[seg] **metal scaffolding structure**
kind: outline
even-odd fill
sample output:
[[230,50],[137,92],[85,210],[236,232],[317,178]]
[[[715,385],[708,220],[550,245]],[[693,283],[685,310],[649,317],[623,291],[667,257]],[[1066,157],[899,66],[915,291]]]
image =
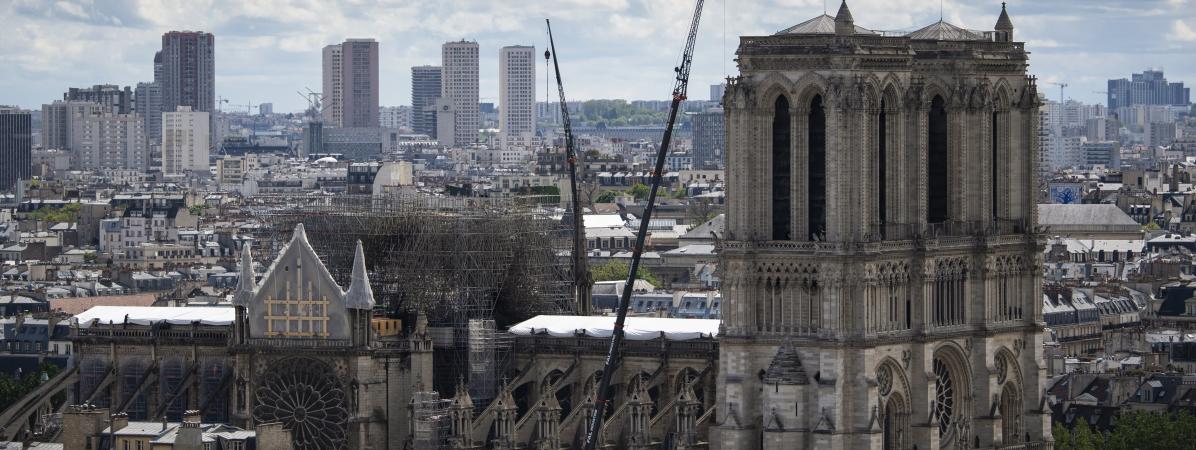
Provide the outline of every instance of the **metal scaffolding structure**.
[[400,319],[421,311],[428,316],[429,331],[436,348],[434,387],[440,392],[453,392],[459,378],[466,379],[476,404],[484,405],[493,398],[499,377],[505,375],[510,343],[498,338],[496,331],[537,314],[573,313],[574,304],[572,278],[568,265],[560,264],[557,256],[570,253],[570,226],[543,205],[557,198],[534,196],[499,198],[448,197],[417,193],[396,194],[384,196],[303,196],[269,195],[253,197],[247,209],[264,221],[258,244],[276,252],[287,242],[296,224],[302,222],[310,242],[338,283],[348,286],[356,240],[362,240],[371,283],[380,312]]
[[450,417],[448,411],[451,401],[447,400],[442,400],[436,392],[414,392],[411,404],[411,414],[413,427],[412,432],[412,440],[413,448],[434,450],[441,449],[449,449],[448,440],[450,436]]

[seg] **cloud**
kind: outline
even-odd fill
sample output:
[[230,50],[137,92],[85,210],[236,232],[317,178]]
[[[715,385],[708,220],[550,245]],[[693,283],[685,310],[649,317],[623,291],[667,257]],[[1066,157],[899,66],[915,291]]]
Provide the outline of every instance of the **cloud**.
[[[321,85],[321,47],[353,37],[372,37],[380,42],[381,104],[398,105],[410,102],[410,66],[440,63],[440,43],[463,38],[478,41],[481,47],[481,98],[497,98],[498,48],[516,43],[546,48],[544,17],[552,19],[566,89],[571,99],[604,98],[646,99],[667,97],[694,4],[693,0],[367,0],[337,2],[304,0],[0,0],[0,29],[7,31],[0,41],[0,59],[7,69],[0,72],[0,103],[34,107],[60,97],[68,87],[105,83],[132,85],[152,78],[152,56],[159,47],[162,33],[172,30],[203,30],[216,34],[217,95],[239,102],[273,101],[279,111],[300,110],[305,106],[295,91]],[[1167,66],[1169,78],[1196,73],[1190,42],[1196,42],[1196,11],[1191,0],[1011,0],[1008,8],[1016,28],[1015,38],[1028,43],[1032,73],[1073,83],[1068,94],[1104,90],[1103,80],[1152,66]],[[696,93],[736,71],[734,57],[739,36],[769,34],[823,13],[823,0],[707,0],[694,59],[691,91]],[[978,30],[991,29],[1001,8],[998,2],[947,1],[942,4],[920,0],[850,0],[856,25],[879,30],[914,30],[944,17],[955,25]],[[537,57],[538,98],[543,96],[545,68]],[[840,2],[827,0],[828,13],[834,15]]]
[[1196,32],[1183,21],[1178,19],[1174,21],[1169,38],[1173,40],[1185,42],[1196,42]]

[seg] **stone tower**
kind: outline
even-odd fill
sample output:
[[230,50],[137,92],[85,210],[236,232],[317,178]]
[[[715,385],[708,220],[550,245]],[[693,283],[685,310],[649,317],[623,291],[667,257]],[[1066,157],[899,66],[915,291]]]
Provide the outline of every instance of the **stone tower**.
[[845,1],[835,17],[822,15],[769,36],[742,37],[737,52],[740,75],[729,80],[723,100],[727,127],[727,234],[721,250],[724,300],[716,423],[710,434],[714,449],[995,448],[1050,440],[1049,419],[1041,409],[1041,243],[1035,232],[1034,180],[1038,98],[1034,78],[1027,77],[1028,51],[1013,40],[1013,23],[1003,9],[995,31],[972,31],[940,21],[910,33],[879,32],[857,26]]

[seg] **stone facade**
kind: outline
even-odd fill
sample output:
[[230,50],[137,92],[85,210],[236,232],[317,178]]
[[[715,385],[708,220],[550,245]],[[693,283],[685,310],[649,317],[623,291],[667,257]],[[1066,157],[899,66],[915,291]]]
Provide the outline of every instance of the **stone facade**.
[[720,253],[724,300],[715,426],[711,431],[711,449],[997,448],[1050,442],[1050,422],[1040,405],[1044,379],[1041,349],[1042,316],[1040,299],[1042,242],[1035,233],[1034,185],[1038,98],[1034,79],[1026,76],[1028,53],[1013,38],[1013,25],[1003,9],[995,31],[975,32],[940,22],[908,34],[877,32],[857,27],[844,1],[836,17],[821,16],[771,36],[742,37],[737,53],[740,75],[729,80],[724,98],[727,136],[727,234]]

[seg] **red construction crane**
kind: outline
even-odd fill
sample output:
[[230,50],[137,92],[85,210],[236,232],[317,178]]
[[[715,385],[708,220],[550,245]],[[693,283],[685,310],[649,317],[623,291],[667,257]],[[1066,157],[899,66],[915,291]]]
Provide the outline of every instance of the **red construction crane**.
[[613,375],[619,363],[620,356],[619,351],[624,335],[624,327],[646,237],[657,194],[660,184],[676,118],[682,102],[686,99],[687,89],[694,47],[704,0],[697,0],[694,10],[686,43],[679,65],[674,68],[676,76],[668,119],[656,160],[655,169],[652,173],[652,182],[646,206],[638,230],[630,264],[628,276],[620,298],[610,344],[600,383],[596,392],[595,406],[585,443],[585,450],[594,450],[601,430],[604,413],[610,399],[606,396]]

